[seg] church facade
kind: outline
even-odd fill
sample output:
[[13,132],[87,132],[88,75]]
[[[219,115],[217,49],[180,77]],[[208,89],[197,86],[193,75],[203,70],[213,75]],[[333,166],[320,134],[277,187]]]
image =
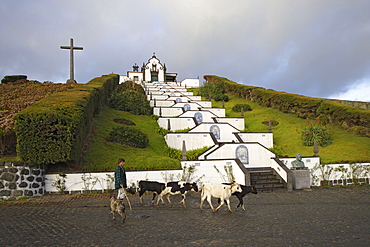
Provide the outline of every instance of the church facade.
[[151,57],[145,65],[144,61],[139,72],[139,67],[136,63],[133,67],[133,71],[128,71],[127,73],[127,77],[131,80],[137,82],[151,81],[152,82],[176,82],[177,80],[177,73],[168,73],[167,70],[166,65],[161,63],[159,59],[155,56],[155,52],[152,57]]

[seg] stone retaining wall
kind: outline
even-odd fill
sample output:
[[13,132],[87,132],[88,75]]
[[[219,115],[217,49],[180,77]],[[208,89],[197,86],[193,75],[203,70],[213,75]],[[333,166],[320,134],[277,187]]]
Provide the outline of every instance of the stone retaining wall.
[[346,100],[342,100],[330,99],[330,100],[338,102],[344,104],[349,105],[355,107],[363,108],[366,109],[370,109],[370,102],[351,101]]
[[45,191],[45,170],[43,165],[30,165],[23,162],[0,162],[0,199],[16,199],[23,196],[27,196],[30,197],[43,195]]

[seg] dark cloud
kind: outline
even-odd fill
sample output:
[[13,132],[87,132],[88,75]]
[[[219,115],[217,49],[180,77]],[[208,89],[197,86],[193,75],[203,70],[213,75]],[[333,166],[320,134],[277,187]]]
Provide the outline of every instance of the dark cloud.
[[[0,77],[10,74],[27,74],[30,79],[64,82],[69,76],[69,52],[58,47],[69,44],[69,39],[73,37],[76,46],[84,46],[84,51],[75,51],[75,76],[77,81],[86,82],[95,77],[113,72],[125,75],[135,62],[140,65],[148,60],[154,52],[161,61],[165,63],[170,72],[178,72],[180,79],[201,77],[205,74],[214,74],[228,78],[236,82],[315,97],[325,97],[354,99],[357,91],[370,90],[370,28],[369,1],[326,0],[310,0],[294,1],[284,0],[258,1],[246,0],[224,1],[217,0],[191,1],[148,1],[57,0],[53,1],[43,0],[1,0],[0,5]],[[356,100],[370,101],[369,96],[364,95]]]

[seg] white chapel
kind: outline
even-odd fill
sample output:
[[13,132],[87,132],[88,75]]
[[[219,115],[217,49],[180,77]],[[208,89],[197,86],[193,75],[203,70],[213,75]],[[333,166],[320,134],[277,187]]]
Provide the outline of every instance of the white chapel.
[[135,81],[136,82],[140,81],[165,82],[176,82],[177,73],[167,73],[167,70],[166,65],[161,63],[154,53],[152,57],[149,59],[147,63],[142,65],[140,70],[139,72],[139,67],[136,63],[133,67],[133,71],[128,71],[127,73],[127,77],[131,80]]
[[169,83],[174,82],[179,85],[189,88],[190,87],[197,87],[201,86],[199,78],[194,79],[190,78],[185,79],[178,83],[177,80],[177,73],[170,72],[172,73],[167,72],[167,68],[164,62],[163,65],[160,60],[156,56],[154,52],[152,56],[147,63],[143,63],[139,72],[139,65],[135,64],[132,71],[127,71],[127,76],[120,76],[120,84],[128,80],[133,81],[137,83],[150,82],[154,82]]

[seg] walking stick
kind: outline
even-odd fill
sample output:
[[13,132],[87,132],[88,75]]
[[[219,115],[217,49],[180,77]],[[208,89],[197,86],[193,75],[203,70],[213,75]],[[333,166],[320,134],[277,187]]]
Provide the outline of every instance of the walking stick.
[[127,194],[126,191],[126,189],[124,188],[122,188],[123,193],[125,194],[125,198],[127,199],[128,204],[130,208],[131,211],[132,209],[131,204]]

